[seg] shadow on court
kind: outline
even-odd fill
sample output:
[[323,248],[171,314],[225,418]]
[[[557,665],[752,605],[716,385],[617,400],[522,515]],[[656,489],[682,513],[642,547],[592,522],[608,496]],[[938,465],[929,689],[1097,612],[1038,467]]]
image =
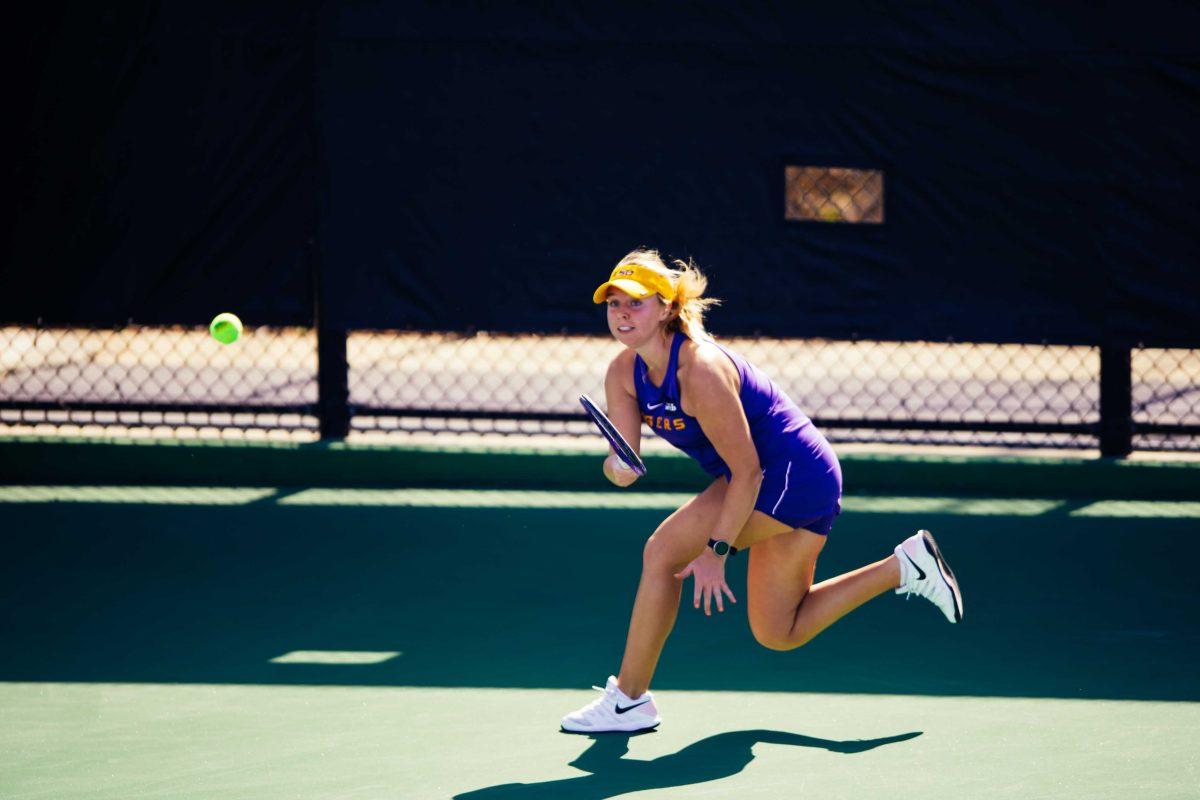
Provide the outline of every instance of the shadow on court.
[[577,777],[529,784],[515,783],[492,786],[455,795],[454,800],[499,800],[510,798],[521,800],[600,800],[632,792],[692,785],[730,777],[744,770],[754,758],[753,745],[760,743],[816,748],[844,754],[860,753],[882,746],[917,738],[922,732],[911,732],[878,739],[837,741],[778,731],[760,729],[720,733],[698,741],[674,753],[648,761],[633,761],[622,758],[628,753],[630,736],[626,734],[605,734],[592,736],[593,744],[570,765],[590,774]]
[[[0,506],[4,554],[0,561],[0,681],[41,681],[583,688],[617,669],[639,573],[642,542],[667,512],[658,510],[425,508],[281,505],[269,498],[259,503],[227,506],[118,503],[13,503]],[[878,513],[846,513],[839,520],[818,566],[818,581],[889,554],[894,544],[920,526],[934,529],[965,590],[966,620],[952,627],[927,601],[885,595],[850,615],[800,650],[778,654],[756,645],[745,622],[745,561],[741,554],[729,563],[729,580],[741,603],[708,619],[685,603],[654,680],[657,689],[1200,700],[1200,602],[1192,573],[1200,552],[1195,519],[1116,519],[1055,513],[1032,516]],[[372,664],[272,663],[294,651],[368,651],[400,654]]]

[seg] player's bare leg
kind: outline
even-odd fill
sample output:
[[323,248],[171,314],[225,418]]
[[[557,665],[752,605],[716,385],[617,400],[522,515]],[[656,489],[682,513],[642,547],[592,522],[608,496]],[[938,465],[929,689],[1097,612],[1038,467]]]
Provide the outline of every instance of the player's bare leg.
[[725,480],[718,480],[666,519],[649,539],[644,549],[642,573],[633,609],[619,678],[611,676],[598,697],[587,705],[564,717],[561,724],[564,732],[581,733],[646,730],[659,725],[660,717],[648,687],[663,647],[676,619],[682,582],[674,576],[702,552],[707,543],[711,521],[718,514],[724,498]]
[[894,555],[812,586],[812,582],[817,558],[825,544],[826,537],[800,528],[790,533],[761,541],[751,549],[747,577],[747,614],[755,639],[768,648],[786,650],[802,645],[849,612],[877,596],[899,585],[900,571]]
[[718,479],[702,492],[667,518],[647,542],[643,552],[643,568],[631,616],[625,650],[618,678],[620,688],[630,697],[638,697],[647,690],[663,648],[675,622],[679,606],[682,582],[674,576],[703,551],[710,535],[711,522],[719,512],[724,498],[726,482]]
[[812,581],[816,560],[827,538],[801,528],[788,535],[771,537],[757,544],[749,555],[747,613],[756,640],[770,649],[787,650],[802,646],[849,612],[889,590],[905,590],[928,598],[940,608],[952,623],[962,618],[962,604],[956,581],[928,532],[920,531],[897,547],[893,555],[814,585]]

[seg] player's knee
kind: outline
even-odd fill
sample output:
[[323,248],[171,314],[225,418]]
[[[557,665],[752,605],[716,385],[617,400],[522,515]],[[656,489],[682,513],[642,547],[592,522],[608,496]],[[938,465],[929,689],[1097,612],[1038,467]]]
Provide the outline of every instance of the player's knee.
[[647,569],[655,569],[665,567],[666,554],[663,540],[656,533],[647,539],[643,549],[643,567]]
[[811,637],[797,637],[788,626],[765,623],[752,624],[751,629],[754,637],[757,642],[768,649],[779,651],[786,651],[795,649],[807,643]]
[[669,540],[656,533],[647,540],[643,550],[643,569],[647,570],[675,572],[685,565],[677,564],[678,556],[670,545]]
[[794,649],[795,645],[785,637],[755,634],[756,641],[765,648],[776,651],[786,651]]

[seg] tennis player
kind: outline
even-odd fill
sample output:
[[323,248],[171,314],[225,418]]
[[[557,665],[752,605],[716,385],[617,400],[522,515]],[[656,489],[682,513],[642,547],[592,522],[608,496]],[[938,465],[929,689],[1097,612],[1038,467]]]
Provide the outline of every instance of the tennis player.
[[[963,617],[962,597],[953,574],[928,531],[919,531],[899,544],[889,557],[812,586],[815,565],[840,510],[842,479],[838,459],[825,438],[791,399],[760,370],[704,332],[704,312],[717,301],[703,296],[708,281],[695,266],[678,261],[669,269],[655,250],[637,250],[625,256],[594,294],[594,303],[606,303],[609,330],[625,347],[608,366],[605,382],[609,418],[637,452],[643,424],[697,461],[713,479],[709,486],[665,519],[645,544],[642,571],[618,676],[610,676],[598,699],[561,719],[562,729],[576,734],[654,729],[662,721],[649,687],[663,646],[675,622],[683,581],[693,579],[692,603],[707,615],[737,601],[725,580],[726,560],[748,549],[747,614],[755,640],[774,651],[801,647],[848,612],[888,590],[929,598],[953,624]],[[639,477],[611,451],[602,468],[608,480],[626,488]]]

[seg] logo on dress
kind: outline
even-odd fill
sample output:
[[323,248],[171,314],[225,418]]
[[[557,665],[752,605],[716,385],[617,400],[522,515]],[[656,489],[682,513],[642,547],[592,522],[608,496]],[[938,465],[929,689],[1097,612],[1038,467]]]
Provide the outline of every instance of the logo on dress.
[[645,414],[643,420],[647,426],[653,430],[686,430],[687,426],[685,420],[681,418],[674,418]]
[[665,410],[670,412],[674,412],[678,410],[676,405],[673,403],[667,402],[665,406]]

